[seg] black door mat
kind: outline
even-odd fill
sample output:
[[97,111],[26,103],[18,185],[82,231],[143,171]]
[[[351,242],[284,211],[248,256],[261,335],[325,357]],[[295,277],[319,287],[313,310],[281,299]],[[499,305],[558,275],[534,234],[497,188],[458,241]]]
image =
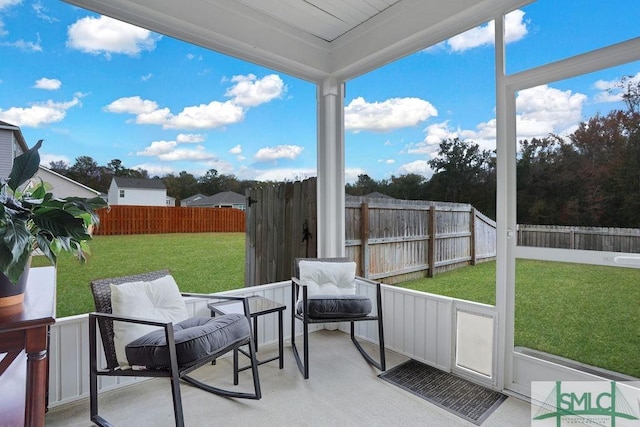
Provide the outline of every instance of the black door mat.
[[420,397],[476,425],[480,425],[507,397],[506,395],[479,385],[415,360],[410,360],[379,375],[380,378]]

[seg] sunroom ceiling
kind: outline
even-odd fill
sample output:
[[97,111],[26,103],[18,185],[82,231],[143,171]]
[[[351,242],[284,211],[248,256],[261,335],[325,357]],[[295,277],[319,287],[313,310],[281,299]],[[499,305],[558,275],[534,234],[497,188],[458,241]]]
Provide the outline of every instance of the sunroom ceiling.
[[182,40],[249,61],[307,80],[319,81],[331,75],[342,81],[362,74],[401,57],[442,41],[533,1],[529,0],[198,0],[64,0],[69,3]]

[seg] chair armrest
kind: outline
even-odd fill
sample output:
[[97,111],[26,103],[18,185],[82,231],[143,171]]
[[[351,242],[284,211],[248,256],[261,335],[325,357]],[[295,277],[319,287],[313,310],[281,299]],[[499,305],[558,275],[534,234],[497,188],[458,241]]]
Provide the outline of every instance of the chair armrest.
[[242,301],[245,316],[250,320],[250,313],[249,304],[248,299],[249,301],[250,296],[231,296],[212,294],[190,293],[180,293],[184,297],[190,297],[206,299],[225,300],[238,301]]
[[95,312],[93,313],[89,313],[90,317],[101,318],[108,320],[117,321],[155,326],[166,328],[170,324],[173,322],[134,317],[126,316],[121,316],[105,313],[101,313]]
[[214,293],[213,294],[191,293],[180,293],[184,297],[190,297],[208,299],[216,299],[235,300],[239,301],[244,300],[251,296],[232,296],[218,295]]
[[357,281],[367,284],[372,285],[376,285],[380,283],[367,278],[365,278],[360,276],[356,276],[355,279]]

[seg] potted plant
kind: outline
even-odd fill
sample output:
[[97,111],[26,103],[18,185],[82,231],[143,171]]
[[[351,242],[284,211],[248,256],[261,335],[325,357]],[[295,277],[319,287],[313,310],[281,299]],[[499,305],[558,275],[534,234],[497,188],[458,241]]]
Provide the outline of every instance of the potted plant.
[[99,224],[99,217],[94,210],[106,206],[106,202],[99,197],[89,199],[73,197],[63,199],[55,198],[47,189],[47,184],[40,180],[32,179],[38,170],[40,159],[38,151],[43,143],[41,139],[30,149],[14,159],[13,167],[8,178],[0,178],[0,298],[5,297],[4,301],[0,300],[0,307],[10,305],[21,304],[33,250],[38,249],[55,265],[58,253],[70,252],[81,262],[86,261],[87,241],[91,239],[90,228]]

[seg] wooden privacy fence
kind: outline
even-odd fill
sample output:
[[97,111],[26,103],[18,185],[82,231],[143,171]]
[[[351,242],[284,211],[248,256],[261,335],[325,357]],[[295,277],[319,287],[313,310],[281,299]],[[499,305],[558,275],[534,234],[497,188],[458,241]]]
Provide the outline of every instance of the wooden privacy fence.
[[425,201],[413,201],[389,199],[370,199],[347,196],[346,205],[346,255],[358,263],[361,276],[391,284],[426,276],[431,277],[438,272],[495,258],[496,252],[496,231],[495,222],[478,212],[471,205]]
[[534,225],[519,224],[517,230],[517,244],[521,246],[573,249],[617,252],[640,253],[640,229],[599,227],[561,226]]
[[168,233],[219,232],[245,232],[245,212],[239,209],[223,208],[182,207],[142,206],[117,205],[97,210],[100,217],[100,225],[93,233],[97,235],[149,234]]
[[[496,238],[495,223],[468,205],[425,201],[410,201],[390,199],[370,199],[347,196],[345,216],[346,234],[345,255],[357,263],[359,275],[390,283],[432,275],[438,272],[494,258],[496,253]],[[317,253],[316,234],[317,230],[316,179],[312,178],[301,182],[287,183],[271,187],[247,190],[248,207],[247,216],[245,286],[276,282],[290,279],[293,271],[293,262],[296,257],[315,257]]]
[[246,191],[247,201],[245,267],[245,286],[272,283],[292,278],[293,262],[296,257],[317,257],[317,225],[316,178],[301,181],[262,188],[253,188]]

